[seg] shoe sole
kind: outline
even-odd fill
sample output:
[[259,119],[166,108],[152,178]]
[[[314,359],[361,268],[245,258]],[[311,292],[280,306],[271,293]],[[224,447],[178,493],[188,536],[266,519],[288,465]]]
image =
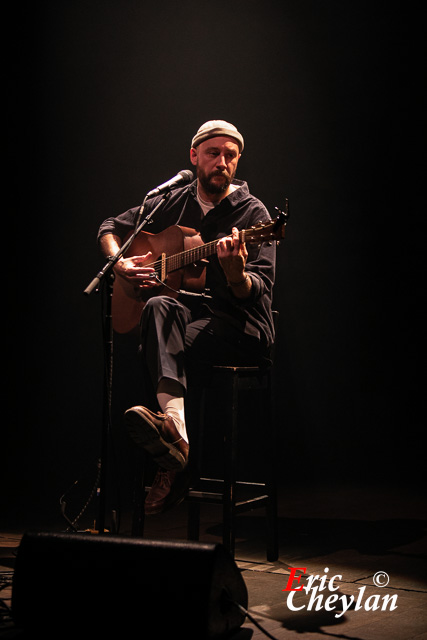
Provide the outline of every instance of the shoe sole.
[[167,442],[163,439],[155,426],[150,421],[149,417],[134,410],[130,410],[125,413],[128,434],[136,445],[142,448],[150,454],[158,465],[167,470],[182,471],[186,465],[186,461],[184,457],[177,449],[174,445]]

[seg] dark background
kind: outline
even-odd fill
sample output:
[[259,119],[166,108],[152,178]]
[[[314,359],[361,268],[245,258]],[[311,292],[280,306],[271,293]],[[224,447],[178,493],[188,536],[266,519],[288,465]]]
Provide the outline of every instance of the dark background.
[[[4,332],[6,408],[1,448],[2,494],[4,521],[42,513],[57,517],[60,497],[77,479],[95,477],[101,442],[103,391],[102,295],[83,296],[83,291],[103,264],[96,247],[96,232],[102,220],[141,203],[147,191],[188,167],[190,140],[203,121],[220,118],[236,124],[247,142],[237,173],[272,212],[289,198],[291,213],[285,240],[279,248],[275,307],[281,312],[277,362],[277,387],[279,480],[285,485],[295,483],[404,483],[416,491],[423,471],[424,387],[421,375],[421,287],[422,279],[421,186],[424,176],[424,85],[420,4],[331,0],[227,1],[105,1],[47,2],[15,12],[7,27],[11,38],[6,57],[9,116],[3,123],[9,143],[5,190],[8,204],[3,213],[7,324]],[[126,404],[125,386],[135,377],[115,345],[116,405]],[[114,457],[117,476],[126,475],[127,453],[120,442]]]

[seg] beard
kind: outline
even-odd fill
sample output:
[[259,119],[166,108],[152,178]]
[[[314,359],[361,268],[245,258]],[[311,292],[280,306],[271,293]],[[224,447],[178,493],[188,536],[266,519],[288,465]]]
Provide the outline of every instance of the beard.
[[[226,172],[214,171],[207,175],[198,165],[197,167],[197,176],[200,183],[205,192],[211,194],[220,194],[226,192],[234,178],[235,172],[231,175]],[[214,181],[215,176],[221,176],[225,179],[217,183]]]

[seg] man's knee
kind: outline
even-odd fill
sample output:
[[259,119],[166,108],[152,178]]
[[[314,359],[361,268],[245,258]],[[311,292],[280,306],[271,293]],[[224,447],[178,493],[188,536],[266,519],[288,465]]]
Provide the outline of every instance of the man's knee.
[[163,295],[159,295],[149,298],[147,301],[144,308],[144,313],[147,309],[147,311],[172,307],[177,305],[177,301],[169,296]]
[[154,321],[156,324],[161,323],[176,323],[181,327],[185,327],[190,320],[190,313],[188,309],[177,300],[169,296],[163,295],[150,298],[146,303],[141,319],[141,327],[145,328],[150,325]]
[[156,296],[148,299],[144,307],[142,318],[146,317],[145,318],[159,315],[164,316],[168,315],[171,311],[175,310],[177,306],[177,301],[169,296],[162,295],[160,296]]

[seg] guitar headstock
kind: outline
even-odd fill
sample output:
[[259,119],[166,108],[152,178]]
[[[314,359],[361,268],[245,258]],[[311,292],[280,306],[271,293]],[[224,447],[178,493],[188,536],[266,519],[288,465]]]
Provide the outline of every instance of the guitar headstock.
[[261,243],[275,240],[279,241],[285,237],[285,227],[289,217],[289,206],[288,197],[285,200],[285,209],[283,211],[276,207],[277,215],[276,219],[269,222],[261,223],[257,226],[255,226],[242,232],[242,241],[248,243]]

